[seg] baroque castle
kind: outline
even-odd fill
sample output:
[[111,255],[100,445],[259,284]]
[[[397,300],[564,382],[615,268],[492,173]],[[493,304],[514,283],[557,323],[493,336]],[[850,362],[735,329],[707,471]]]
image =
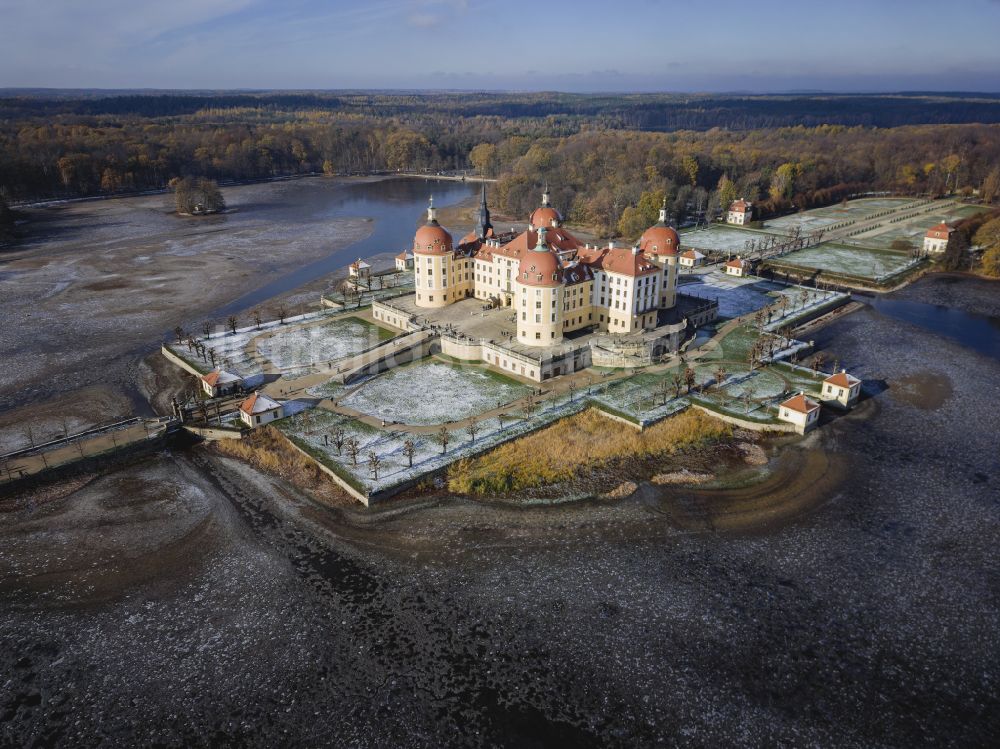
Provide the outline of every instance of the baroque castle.
[[666,209],[661,209],[659,221],[647,229],[634,247],[598,246],[582,242],[565,229],[561,214],[552,206],[547,186],[539,207],[532,212],[526,231],[497,233],[491,223],[484,184],[476,228],[456,245],[450,233],[438,223],[432,198],[425,224],[416,231],[413,246],[416,306],[425,309],[441,308],[470,297],[513,309],[516,315],[516,342],[526,346],[543,347],[561,344],[565,335],[585,328],[622,336],[656,329],[659,311],[673,308],[676,303],[679,239],[677,232],[666,223]]

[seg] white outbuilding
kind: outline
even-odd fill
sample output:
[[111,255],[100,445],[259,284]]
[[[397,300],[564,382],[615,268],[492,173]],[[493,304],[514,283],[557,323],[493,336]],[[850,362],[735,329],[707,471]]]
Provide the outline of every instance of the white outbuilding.
[[241,420],[250,427],[254,427],[267,424],[283,417],[283,408],[281,404],[262,393],[257,392],[251,395],[240,404],[239,411]]
[[818,423],[820,411],[820,404],[806,397],[801,391],[800,393],[788,399],[780,404],[778,412],[778,419],[793,425],[799,434],[803,434]]
[[836,373],[825,379],[822,386],[821,395],[823,402],[832,405],[848,408],[856,402],[860,394],[861,380],[849,374],[844,369]]

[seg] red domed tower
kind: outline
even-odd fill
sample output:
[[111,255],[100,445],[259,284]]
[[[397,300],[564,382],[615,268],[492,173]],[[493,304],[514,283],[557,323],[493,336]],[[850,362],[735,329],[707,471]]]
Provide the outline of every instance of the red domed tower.
[[551,201],[547,182],[542,195],[542,205],[533,211],[529,220],[531,230],[532,229],[559,227],[562,222],[562,217],[560,213],[551,206]]
[[427,222],[416,231],[413,244],[416,302],[416,306],[435,308],[444,306],[458,299],[453,287],[455,283],[453,241],[451,235],[436,221],[436,213],[431,195],[427,212]]

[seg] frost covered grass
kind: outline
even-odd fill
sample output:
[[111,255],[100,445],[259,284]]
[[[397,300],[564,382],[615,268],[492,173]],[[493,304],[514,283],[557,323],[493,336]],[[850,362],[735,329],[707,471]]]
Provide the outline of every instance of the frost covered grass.
[[356,317],[347,317],[270,333],[260,337],[256,343],[258,353],[282,371],[312,372],[317,365],[324,365],[364,351],[392,337],[391,333]]
[[766,228],[787,233],[799,226],[804,233],[847,221],[861,221],[879,212],[897,209],[914,201],[909,198],[873,198],[855,200],[842,204],[813,209],[771,220],[765,223]]
[[[300,413],[277,422],[276,426],[304,449],[360,491],[376,492],[445,468],[456,460],[471,457],[483,451],[582,410],[586,406],[582,397],[570,402],[565,399],[545,404],[528,415],[518,412],[507,414],[502,424],[498,418],[483,419],[477,422],[475,440],[466,427],[448,430],[448,447],[444,450],[440,441],[440,432],[414,433],[401,430],[383,430],[369,426],[355,419],[320,408]],[[373,452],[379,462],[378,478],[374,473],[370,459]],[[357,445],[357,460],[352,457],[348,444],[353,438]],[[407,440],[412,442],[412,466],[407,451]],[[340,448],[336,444],[338,438],[343,439]]]
[[759,242],[762,238],[769,235],[763,232],[744,229],[723,225],[713,225],[708,227],[680,233],[680,242],[683,249],[695,249],[704,252],[709,251],[739,253],[744,251],[748,242],[755,240]]
[[817,246],[797,251],[781,257],[778,262],[781,264],[876,280],[898,273],[914,262],[906,253],[894,252],[835,243],[823,243]]
[[528,395],[532,391],[529,387],[480,367],[469,365],[460,366],[434,361],[423,361],[393,369],[370,380],[341,401],[344,406],[389,422],[417,425],[431,425],[462,420],[504,405]]
[[623,458],[639,458],[670,454],[727,438],[732,435],[732,427],[693,409],[665,420],[641,432],[609,428],[608,419],[591,408],[517,441],[510,442],[475,459],[456,462],[449,470],[449,489],[456,493],[481,495],[507,493],[551,484],[571,479],[581,471]]

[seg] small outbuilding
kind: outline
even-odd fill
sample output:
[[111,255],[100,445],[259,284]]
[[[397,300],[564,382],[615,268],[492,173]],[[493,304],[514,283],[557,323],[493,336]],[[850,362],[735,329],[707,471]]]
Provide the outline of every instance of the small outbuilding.
[[824,380],[821,392],[821,398],[823,402],[832,405],[848,408],[856,402],[860,394],[861,380],[849,374],[843,369]]
[[274,421],[283,417],[283,408],[281,404],[262,393],[258,392],[251,395],[240,404],[239,411],[241,420],[250,427],[260,426]]
[[803,434],[818,423],[820,411],[820,404],[806,397],[801,391],[800,393],[788,399],[780,404],[778,412],[778,419],[793,425],[799,434]]
[[695,250],[690,250],[690,249],[680,253],[678,262],[680,266],[687,267],[693,267],[700,266],[704,263],[705,255]]
[[752,204],[744,199],[740,199],[732,202],[729,207],[727,213],[726,223],[728,224],[744,226],[750,223],[752,219]]
[[371,266],[359,257],[356,261],[349,266],[349,277],[356,279],[368,279],[371,275]]
[[239,376],[221,369],[217,369],[201,377],[201,384],[202,388],[207,395],[212,398],[231,394],[237,391],[242,384],[243,380]]
[[414,256],[412,252],[407,250],[402,252],[395,257],[395,267],[397,271],[402,271],[413,270],[414,266]]
[[930,253],[939,254],[945,251],[954,232],[955,228],[942,221],[927,231],[924,238],[923,245],[923,249],[925,253]]
[[728,261],[725,265],[725,274],[738,277],[743,277],[748,275],[750,263],[738,257]]

